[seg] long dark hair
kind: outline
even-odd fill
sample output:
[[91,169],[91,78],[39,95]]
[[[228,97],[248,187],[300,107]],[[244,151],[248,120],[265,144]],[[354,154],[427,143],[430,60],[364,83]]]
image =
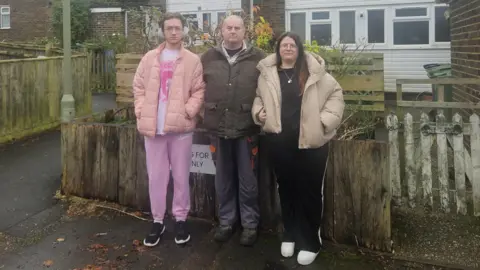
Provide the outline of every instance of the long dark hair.
[[281,42],[284,38],[288,37],[294,40],[297,47],[298,55],[294,68],[295,74],[298,74],[300,91],[300,95],[303,94],[306,82],[310,74],[309,73],[308,66],[306,58],[303,44],[300,37],[296,34],[291,32],[285,32],[278,38],[275,49],[276,53],[277,63],[277,68],[281,70],[282,60],[280,54],[280,48]]

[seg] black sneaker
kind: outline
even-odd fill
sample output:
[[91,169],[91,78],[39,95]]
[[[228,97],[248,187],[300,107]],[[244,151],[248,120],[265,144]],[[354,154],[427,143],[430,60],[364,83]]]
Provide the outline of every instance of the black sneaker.
[[148,247],[153,247],[159,244],[161,237],[163,234],[165,230],[165,226],[161,223],[153,223],[153,225],[151,231],[144,240],[144,245]]
[[217,228],[214,235],[214,240],[218,242],[225,242],[229,240],[233,234],[233,227],[231,226],[221,225],[217,227]]
[[251,246],[256,242],[258,234],[256,229],[254,229],[244,228],[240,238],[240,244],[246,246]]
[[176,234],[175,239],[175,243],[179,245],[185,244],[190,241],[190,234],[187,229],[186,226],[186,222],[184,221],[177,221],[176,223],[175,230]]

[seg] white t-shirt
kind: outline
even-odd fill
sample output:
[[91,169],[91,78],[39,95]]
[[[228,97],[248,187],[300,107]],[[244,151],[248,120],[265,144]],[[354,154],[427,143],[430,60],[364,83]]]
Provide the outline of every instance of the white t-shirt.
[[164,129],[165,121],[168,99],[170,85],[173,74],[175,67],[175,63],[179,53],[179,50],[174,50],[164,49],[161,54],[160,59],[160,80],[159,101],[158,106],[157,129],[157,134],[164,135]]

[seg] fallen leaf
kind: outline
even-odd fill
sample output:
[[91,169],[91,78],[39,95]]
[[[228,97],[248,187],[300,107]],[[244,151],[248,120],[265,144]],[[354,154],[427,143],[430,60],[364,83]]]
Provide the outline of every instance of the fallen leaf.
[[140,246],[141,244],[142,243],[138,240],[134,240],[133,243],[134,246]]
[[132,214],[138,217],[142,217],[143,216],[142,212],[138,211],[136,212],[135,212]]
[[88,249],[91,251],[95,251],[103,249],[105,251],[107,251],[108,250],[106,246],[101,244],[91,244]]
[[96,237],[101,236],[106,236],[107,235],[106,231],[105,233],[98,233],[94,236],[98,236]]
[[52,266],[54,262],[51,260],[47,260],[43,262],[43,266],[48,267]]
[[64,242],[65,240],[65,238],[59,238],[58,237],[57,242]]

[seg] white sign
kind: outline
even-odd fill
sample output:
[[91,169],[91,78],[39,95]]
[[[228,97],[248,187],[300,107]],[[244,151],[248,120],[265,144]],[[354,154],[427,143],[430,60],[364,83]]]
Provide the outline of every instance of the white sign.
[[190,173],[198,173],[216,175],[216,170],[215,165],[212,158],[212,154],[210,150],[210,145],[204,145],[192,144],[192,161],[190,169]]

